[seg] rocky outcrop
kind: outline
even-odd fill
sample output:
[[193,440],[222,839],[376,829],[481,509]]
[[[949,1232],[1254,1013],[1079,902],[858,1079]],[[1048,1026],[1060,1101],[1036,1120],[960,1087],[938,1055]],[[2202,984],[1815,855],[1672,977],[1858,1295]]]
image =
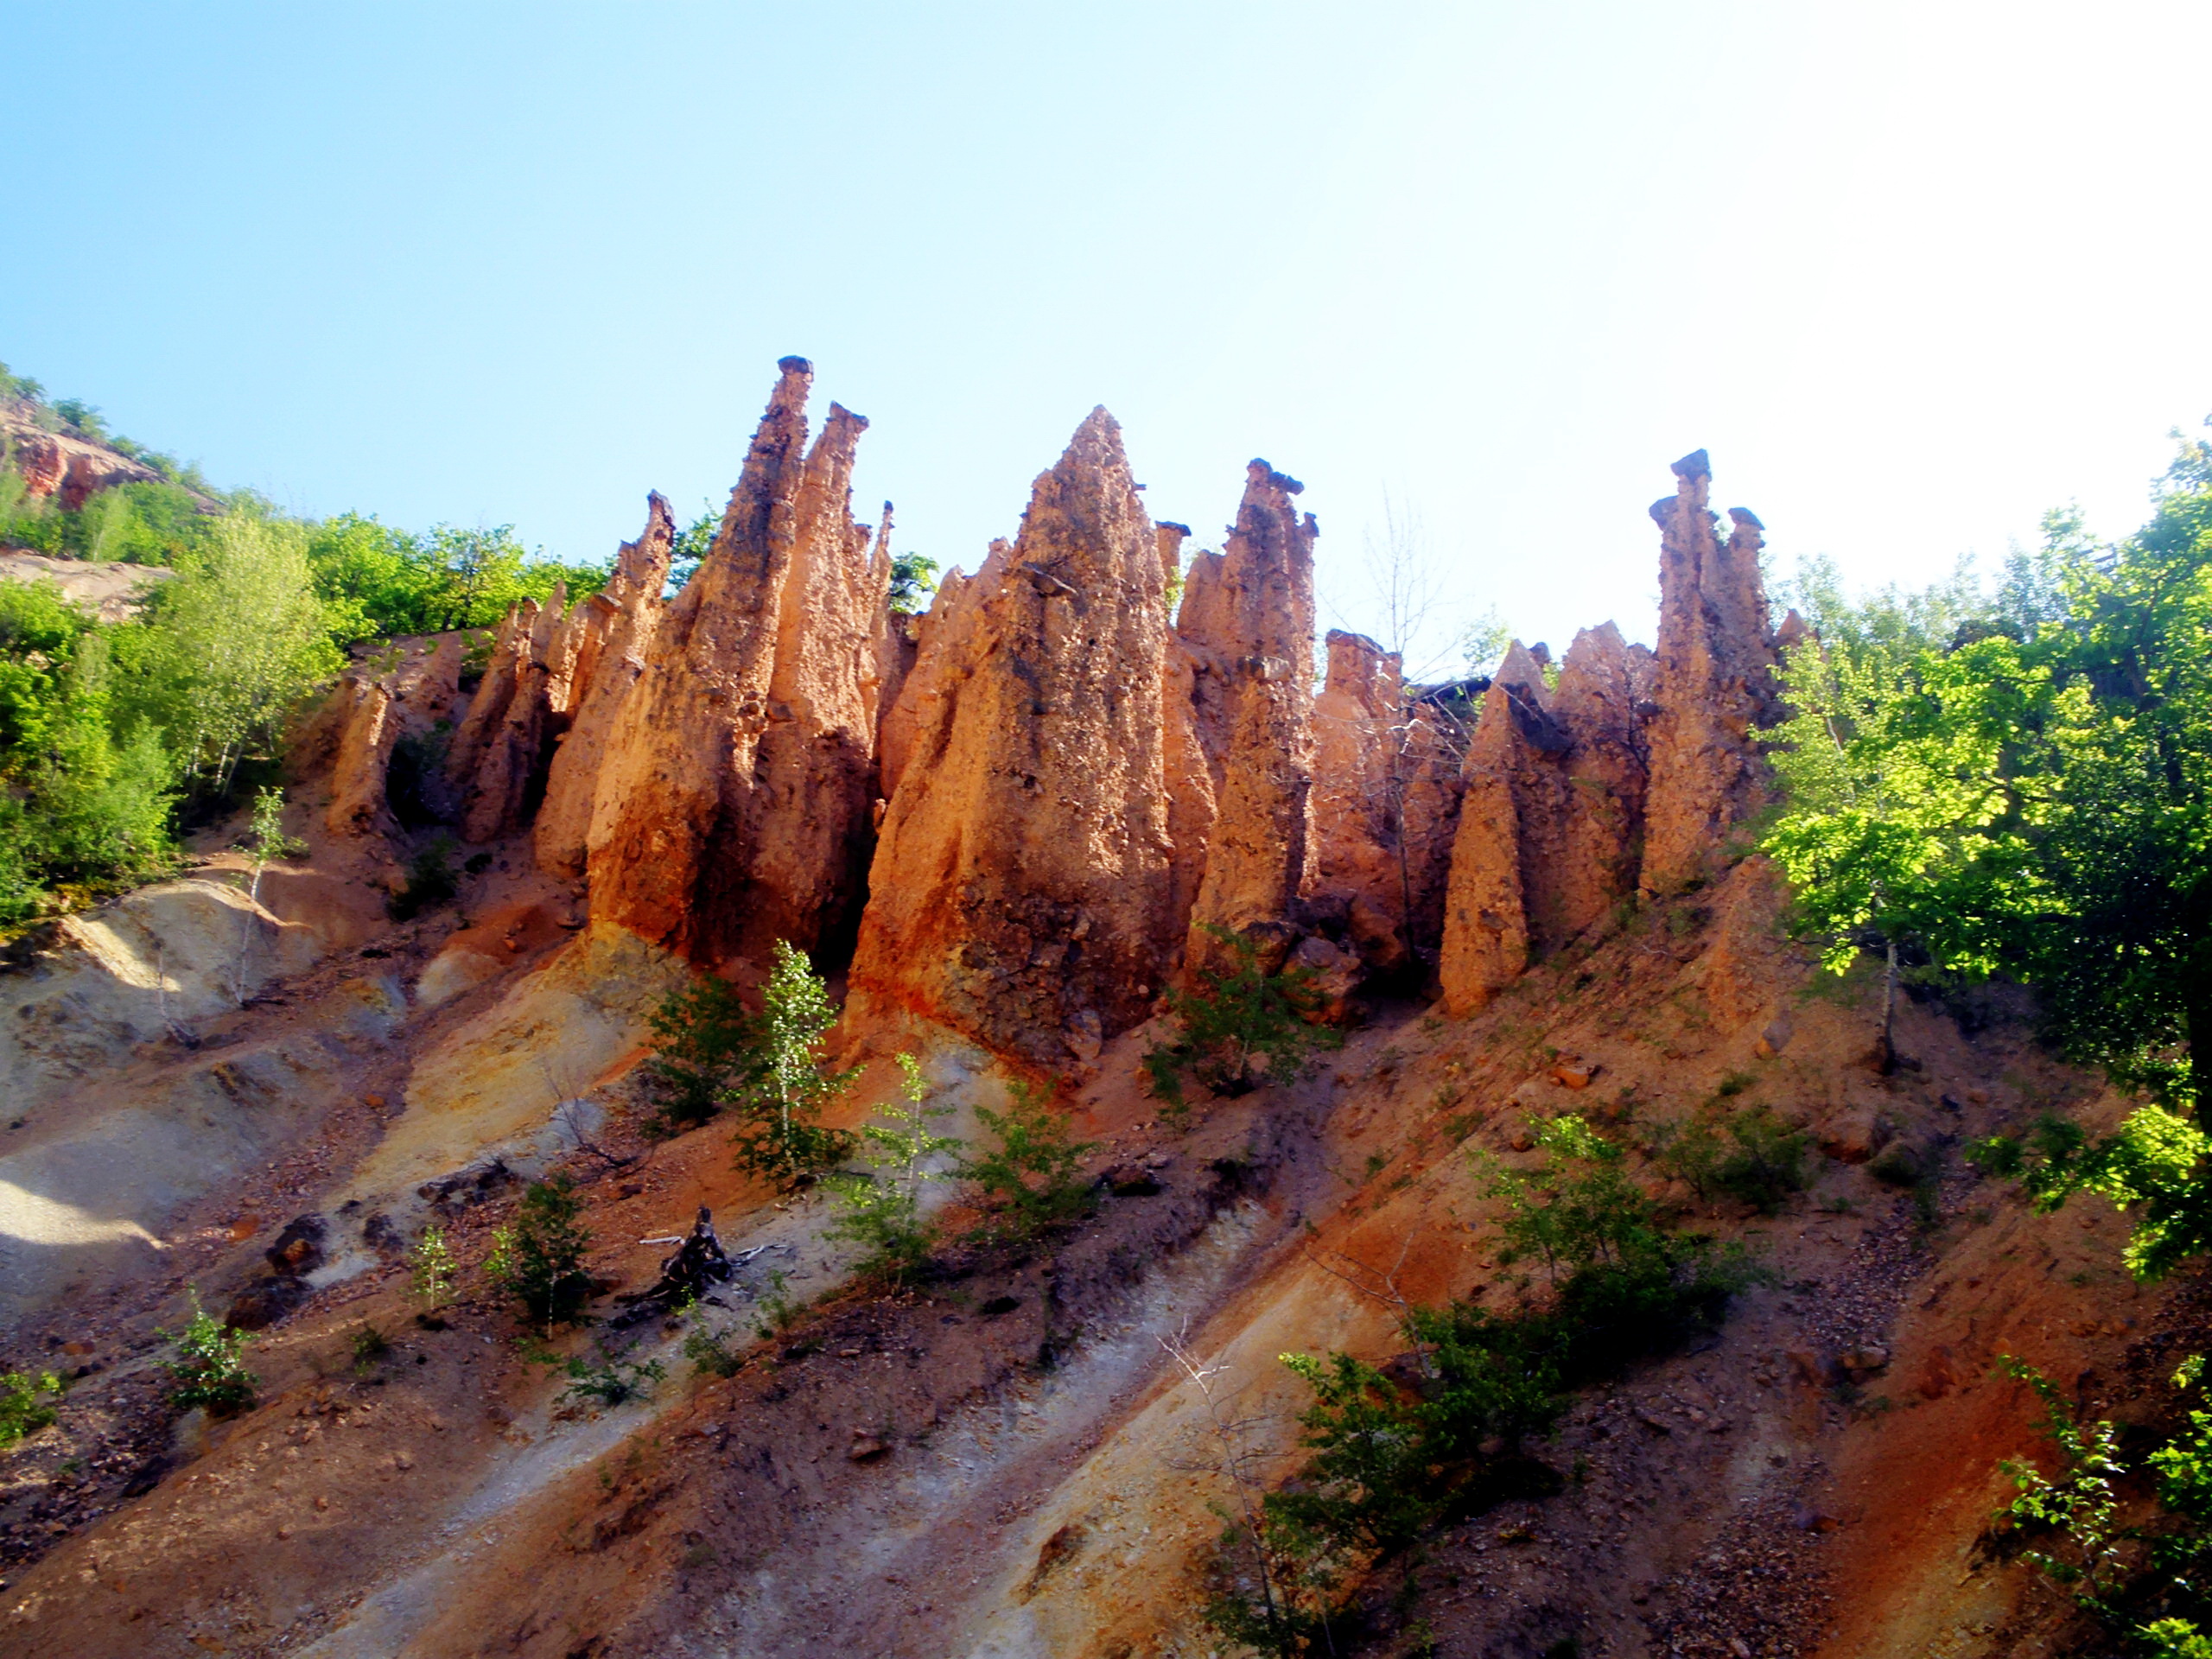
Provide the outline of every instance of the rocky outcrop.
[[1758,560],[1763,526],[1747,509],[1731,509],[1732,534],[1721,541],[1707,505],[1710,480],[1708,459],[1702,449],[1674,464],[1677,491],[1650,509],[1662,531],[1656,715],[1651,724],[1649,820],[1641,885],[1655,894],[1677,891],[1713,875],[1726,859],[1729,831],[1766,802],[1771,781],[1757,734],[1780,714]]
[[757,751],[749,864],[735,904],[744,915],[739,949],[761,957],[777,938],[838,950],[850,943],[874,836],[875,749],[891,575],[888,507],[878,537],[850,517],[850,479],[857,443],[867,421],[835,406],[808,459],[798,500],[798,522],[791,564],[779,601],[777,646],[769,685],[769,720]]
[[810,454],[804,411],[813,370],[804,359],[787,358],[710,551],[660,621],[601,766],[588,842],[593,917],[705,963],[763,950],[772,937],[816,948],[857,887],[874,779],[875,664],[888,581],[888,556],[869,557],[868,532],[849,518],[849,472],[864,421],[836,405]]
[[621,545],[608,585],[571,613],[587,619],[576,644],[565,729],[550,764],[545,791],[534,826],[534,851],[540,868],[550,874],[572,879],[584,874],[595,789],[611,736],[641,672],[663,607],[660,594],[668,577],[675,526],[666,499],[651,493],[645,526],[636,541]]
[[1591,932],[1636,893],[1646,791],[1643,725],[1632,654],[1611,624],[1579,634],[1562,666],[1556,688],[1548,689],[1537,660],[1516,642],[1492,680],[1465,761],[1465,782],[1450,874],[1440,975],[1448,1005],[1459,1013],[1476,1007],[1524,972],[1532,961]]
[[1401,681],[1401,658],[1363,636],[1333,630],[1326,636],[1327,677],[1313,707],[1315,893],[1344,905],[1346,933],[1368,969],[1394,973],[1433,959],[1442,931],[1443,898],[1459,812],[1465,731],[1443,702],[1410,696]]
[[393,760],[402,740],[427,741],[457,696],[465,636],[456,632],[402,646],[401,660],[392,665],[379,658],[360,664],[342,677],[326,707],[330,757],[330,801],[324,815],[330,833],[349,836],[391,833],[400,828],[391,806]]
[[95,493],[123,483],[156,481],[162,475],[148,466],[101,445],[41,429],[19,403],[0,406],[0,454],[23,480],[27,497],[35,500],[54,498],[67,511],[79,511]]
[[564,626],[565,588],[558,583],[544,607],[524,600],[502,625],[491,662],[449,749],[447,772],[460,798],[461,832],[468,842],[487,842],[512,833],[529,822],[542,795],[553,746],[555,710],[566,708],[569,661]]
[[1207,830],[1205,867],[1190,918],[1185,967],[1192,971],[1224,961],[1226,950],[1215,930],[1267,936],[1271,968],[1291,944],[1291,918],[1312,876],[1312,711],[1314,521],[1292,505],[1303,486],[1258,460],[1249,464],[1244,496],[1222,553],[1198,555],[1190,575],[1176,632],[1194,656],[1192,729],[1215,791],[1215,811]]
[[1038,479],[1016,542],[996,543],[973,581],[940,588],[895,717],[896,779],[873,864],[850,982],[855,1006],[886,1017],[910,1014],[960,1031],[996,1052],[1043,1069],[1090,1060],[1103,1039],[1147,1018],[1176,945],[1162,755],[1161,664],[1166,640],[1166,582],[1156,538],[1127,466],[1116,423],[1101,408],[1082,424],[1058,464]]

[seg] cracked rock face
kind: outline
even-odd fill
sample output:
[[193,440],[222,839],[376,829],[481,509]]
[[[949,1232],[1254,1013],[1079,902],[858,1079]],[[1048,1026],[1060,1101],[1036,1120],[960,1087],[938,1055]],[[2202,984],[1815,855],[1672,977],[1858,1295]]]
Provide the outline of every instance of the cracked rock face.
[[1293,501],[1304,486],[1260,461],[1252,461],[1237,518],[1219,555],[1202,554],[1194,561],[1176,632],[1196,658],[1192,724],[1198,747],[1206,757],[1216,801],[1185,944],[1186,971],[1224,963],[1228,950],[1213,931],[1280,932],[1313,879],[1313,518],[1298,513]]
[[1492,681],[1466,760],[1465,782],[1451,871],[1440,973],[1447,1003],[1459,1013],[1479,1007],[1535,960],[1602,926],[1636,891],[1645,798],[1645,771],[1635,658],[1612,624],[1580,632],[1564,663],[1555,688],[1548,688],[1536,660],[1516,641]]
[[582,617],[571,676],[568,727],[550,762],[544,797],[535,823],[535,852],[541,868],[549,874],[572,879],[584,873],[594,794],[607,753],[628,698],[641,674],[662,610],[661,594],[669,575],[675,525],[667,501],[657,493],[649,495],[646,524],[636,541],[622,544],[608,586],[571,613]]
[[1442,705],[1409,699],[1401,678],[1401,659],[1363,636],[1332,630],[1327,636],[1327,678],[1313,708],[1315,891],[1345,902],[1348,934],[1368,968],[1392,972],[1433,957],[1442,931],[1442,906],[1462,787],[1460,774],[1466,733]]
[[1724,542],[1707,504],[1711,474],[1704,450],[1676,461],[1677,492],[1650,509],[1662,531],[1661,609],[1650,740],[1649,819],[1642,874],[1642,887],[1656,894],[1674,892],[1713,876],[1725,861],[1727,832],[1766,803],[1771,785],[1757,733],[1779,718],[1776,652],[1766,626],[1765,601],[1758,562],[1764,526],[1747,509],[1731,509],[1732,532]]
[[885,625],[888,556],[870,556],[868,532],[849,517],[849,480],[863,419],[836,406],[810,452],[805,409],[813,370],[804,359],[787,358],[710,551],[656,626],[600,766],[587,847],[593,915],[704,963],[764,952],[776,938],[812,950],[839,926],[865,867],[874,782],[877,634]]
[[331,833],[352,837],[394,833],[399,827],[390,805],[392,758],[403,737],[424,737],[457,696],[465,636],[455,632],[409,646],[399,663],[381,673],[368,666],[348,672],[332,696],[336,727],[325,825]]
[[886,737],[895,779],[872,867],[851,981],[854,998],[890,1014],[902,1010],[963,1032],[992,1051],[1043,1067],[1086,1061],[1100,1041],[1144,1020],[1169,967],[1176,941],[1163,758],[1162,671],[1167,639],[1165,575],[1157,539],[1130,475],[1116,423],[1101,408],[1082,424],[1058,465],[1038,479],[1017,540],[996,543],[972,581],[940,589]]

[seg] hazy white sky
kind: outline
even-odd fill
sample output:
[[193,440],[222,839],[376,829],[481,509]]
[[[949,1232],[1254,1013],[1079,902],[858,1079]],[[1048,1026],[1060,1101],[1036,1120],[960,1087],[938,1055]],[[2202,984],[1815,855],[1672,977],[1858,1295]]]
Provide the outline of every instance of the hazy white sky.
[[1387,493],[1421,518],[1452,622],[1492,605],[1529,639],[1611,617],[1648,639],[1656,602],[1656,534],[1644,513],[1681,453],[1709,448],[1720,501],[1757,509],[1781,560],[1827,551],[1862,582],[1925,580],[1969,550],[1993,558],[2068,499],[2109,535],[2138,523],[2171,429],[2212,412],[2212,339],[2202,325],[2212,237],[2201,190],[2212,7],[2196,4],[1616,3],[623,4],[130,4],[101,11],[0,0],[0,105],[9,111],[13,232],[0,270],[0,359],[105,409],[117,428],[314,514],[357,507],[402,524],[505,522],[563,556],[603,556],[638,525],[648,486],[690,515],[727,491],[781,353],[813,357],[818,392],[868,415],[858,511],[896,500],[899,543],[972,568],[1093,403],[1116,412],[1155,512],[1216,539],[1254,454],[1306,479],[1338,615],[1362,626],[1364,545]]

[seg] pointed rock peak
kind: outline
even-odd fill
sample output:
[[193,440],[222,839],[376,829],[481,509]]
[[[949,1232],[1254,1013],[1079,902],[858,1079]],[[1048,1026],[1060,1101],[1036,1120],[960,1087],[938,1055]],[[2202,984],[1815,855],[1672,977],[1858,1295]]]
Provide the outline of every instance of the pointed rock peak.
[[1548,701],[1548,693],[1538,660],[1518,639],[1515,639],[1492,677],[1495,683],[1524,690],[1541,708]]
[[1562,664],[1562,680],[1569,673],[1597,671],[1624,671],[1628,658],[1627,644],[1615,624],[1609,620],[1596,627],[1579,630]]
[[1708,453],[1704,449],[1699,448],[1673,463],[1672,469],[1677,477],[1686,482],[1699,479],[1710,479],[1711,473]]
[[825,439],[832,429],[849,430],[855,442],[859,434],[868,429],[869,423],[867,417],[853,413],[834,400],[830,406],[829,420],[823,435]]
[[1120,424],[1103,404],[1095,407],[1076,429],[1065,452],[1059,467],[1064,470],[1073,465],[1117,466],[1126,470],[1127,463],[1122,451]]
[[1764,531],[1764,523],[1750,509],[1739,506],[1727,509],[1728,516],[1733,524],[1739,530],[1747,530],[1757,532]]
[[1773,641],[1777,651],[1787,651],[1802,644],[1808,639],[1817,639],[1817,635],[1796,608],[1791,607],[1775,634]]
[[1181,548],[1192,533],[1189,526],[1177,523],[1163,522],[1155,524],[1154,532],[1164,574],[1171,579],[1179,575],[1181,568]]
[[779,359],[777,366],[785,379],[802,378],[810,383],[813,373],[813,365],[810,359],[798,355],[789,355]]
[[874,536],[874,545],[876,556],[886,559],[889,556],[891,532],[893,526],[893,505],[887,499],[883,502],[879,525]]
[[1248,463],[1248,495],[1253,488],[1261,488],[1293,496],[1302,493],[1304,487],[1302,482],[1288,475],[1274,470],[1266,460],[1255,458]]

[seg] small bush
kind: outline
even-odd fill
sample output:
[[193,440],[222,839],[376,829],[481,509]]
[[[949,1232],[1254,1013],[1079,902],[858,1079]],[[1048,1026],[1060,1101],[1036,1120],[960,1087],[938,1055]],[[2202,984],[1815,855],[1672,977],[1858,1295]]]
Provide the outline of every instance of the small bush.
[[365,1374],[391,1352],[391,1343],[377,1326],[365,1324],[353,1333],[351,1342],[353,1367],[357,1372]]
[[63,1379],[54,1371],[35,1373],[16,1372],[0,1373],[0,1450],[10,1446],[54,1421],[64,1388]]
[[725,1379],[736,1374],[743,1363],[743,1357],[730,1347],[725,1338],[701,1325],[687,1334],[683,1347],[683,1353],[698,1374]]
[[1312,971],[1294,965],[1272,976],[1261,971],[1255,943],[1218,925],[1207,930],[1231,950],[1234,958],[1226,970],[1202,969],[1200,988],[1193,992],[1171,987],[1166,998],[1182,1028],[1178,1039],[1149,1048],[1141,1059],[1155,1096],[1172,1105],[1182,1105],[1182,1077],[1186,1071],[1216,1094],[1234,1096],[1248,1092],[1262,1080],[1287,1084],[1300,1077],[1313,1050],[1341,1046],[1342,1033],[1308,1020],[1319,1008]]
[[911,1054],[902,1052],[895,1057],[901,1071],[900,1091],[906,1105],[883,1109],[884,1122],[864,1125],[861,1138],[880,1154],[874,1172],[842,1172],[831,1178],[842,1214],[829,1230],[830,1236],[860,1243],[869,1251],[859,1271],[896,1281],[925,1261],[932,1231],[919,1212],[922,1184],[944,1177],[929,1167],[931,1160],[964,1146],[959,1139],[931,1133],[930,1121],[949,1116],[951,1109],[925,1107],[929,1089],[918,1064]]
[[457,879],[450,861],[456,845],[449,836],[440,836],[410,860],[407,881],[399,893],[392,896],[386,908],[392,920],[404,921],[451,901],[458,892]]
[[758,1019],[746,1009],[736,988],[722,979],[702,978],[666,996],[648,1019],[658,1041],[646,1069],[663,1095],[656,1126],[675,1132],[704,1122],[719,1112],[726,1095],[759,1079],[762,1034]]
[[1046,1228],[1084,1214],[1091,1201],[1089,1189],[1077,1178],[1080,1160],[1096,1144],[1071,1141],[1068,1119],[1050,1105],[1051,1090],[1037,1090],[1017,1079],[1008,1084],[1008,1106],[1003,1113],[979,1106],[976,1116],[997,1141],[997,1148],[960,1160],[958,1174],[977,1185],[982,1204],[993,1217],[987,1229],[997,1237],[1014,1240],[1029,1237]]
[[559,1398],[563,1402],[572,1399],[588,1400],[610,1409],[635,1400],[649,1397],[655,1385],[665,1376],[665,1368],[658,1361],[631,1363],[604,1356],[596,1365],[578,1356],[567,1361],[564,1372],[573,1380]]
[[592,1236],[577,1223],[583,1205],[566,1175],[531,1184],[522,1197],[513,1223],[493,1232],[494,1249],[484,1269],[490,1280],[520,1303],[531,1325],[547,1329],[560,1323],[579,1323],[591,1293],[591,1281],[582,1265]]
[[192,1318],[181,1332],[156,1332],[172,1344],[172,1357],[161,1363],[175,1381],[168,1401],[181,1411],[204,1407],[213,1417],[227,1417],[251,1408],[257,1400],[258,1377],[244,1365],[242,1355],[252,1339],[251,1333],[228,1328],[209,1315],[200,1305],[196,1290],[191,1291]]
[[1717,1124],[1706,1116],[1656,1129],[1646,1145],[1658,1166],[1690,1186],[1701,1201],[1726,1196],[1747,1205],[1767,1215],[1777,1213],[1790,1195],[1805,1189],[1808,1180],[1804,1162],[1810,1139],[1764,1106],[1754,1106],[1738,1111]]

